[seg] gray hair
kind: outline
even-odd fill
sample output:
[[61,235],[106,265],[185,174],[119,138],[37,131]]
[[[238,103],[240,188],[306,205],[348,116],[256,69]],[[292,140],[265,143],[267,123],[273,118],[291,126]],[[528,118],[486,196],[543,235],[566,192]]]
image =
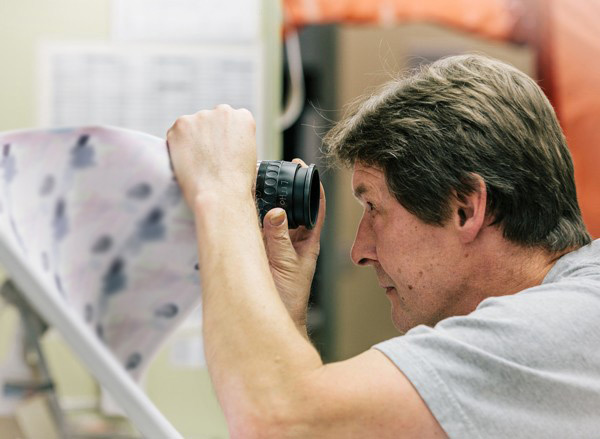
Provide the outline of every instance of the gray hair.
[[406,209],[426,223],[442,225],[450,218],[450,199],[455,194],[460,200],[476,190],[473,173],[484,178],[488,195],[486,211],[502,229],[504,238],[521,245],[542,247],[553,253],[582,246],[592,241],[582,219],[577,200],[572,159],[552,106],[535,81],[515,68],[499,61],[477,55],[462,55],[445,58],[421,68],[409,76],[386,84],[378,93],[365,99],[353,108],[345,118],[331,129],[324,139],[326,156],[349,167],[358,163],[379,168],[384,172],[389,190]]

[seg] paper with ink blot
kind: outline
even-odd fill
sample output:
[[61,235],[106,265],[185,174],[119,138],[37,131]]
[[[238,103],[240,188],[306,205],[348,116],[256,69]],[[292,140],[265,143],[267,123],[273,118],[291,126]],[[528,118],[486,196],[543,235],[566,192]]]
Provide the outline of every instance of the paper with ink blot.
[[31,275],[42,279],[48,294],[59,295],[67,306],[106,344],[125,368],[137,379],[167,336],[200,303],[200,288],[197,268],[197,250],[192,216],[183,199],[170,167],[165,140],[137,132],[107,127],[25,131],[0,134],[0,238],[14,240],[28,261]]

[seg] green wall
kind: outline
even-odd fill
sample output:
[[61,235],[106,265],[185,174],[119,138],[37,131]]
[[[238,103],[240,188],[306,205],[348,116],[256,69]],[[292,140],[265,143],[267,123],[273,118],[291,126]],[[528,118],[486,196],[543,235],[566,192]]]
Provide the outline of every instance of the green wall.
[[107,38],[109,30],[109,0],[0,0],[0,131],[31,127],[36,124],[37,75],[36,67],[37,44],[44,39],[63,40],[102,40]]

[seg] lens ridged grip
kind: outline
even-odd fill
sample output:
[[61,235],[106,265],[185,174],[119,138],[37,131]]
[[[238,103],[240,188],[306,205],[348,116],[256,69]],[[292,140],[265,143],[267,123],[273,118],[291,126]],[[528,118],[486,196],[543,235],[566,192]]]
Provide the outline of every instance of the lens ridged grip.
[[299,163],[283,161],[262,161],[258,163],[256,183],[256,204],[259,218],[262,226],[264,217],[268,211],[276,207],[283,208],[286,212],[289,228],[293,229],[301,225],[311,229],[315,224],[319,206],[319,198],[320,182],[318,172],[313,164],[303,169]]
[[282,167],[283,161],[262,161],[259,166],[257,174],[256,187],[256,204],[261,224],[266,213],[277,206],[277,189],[280,172]]

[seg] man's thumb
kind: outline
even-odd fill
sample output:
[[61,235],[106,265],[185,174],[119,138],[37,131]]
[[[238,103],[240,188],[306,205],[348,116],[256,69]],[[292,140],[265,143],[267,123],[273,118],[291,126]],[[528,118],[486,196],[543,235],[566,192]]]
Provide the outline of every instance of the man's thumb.
[[287,247],[291,247],[291,243],[288,228],[286,214],[285,210],[278,208],[268,211],[263,220],[263,223],[267,244],[271,250],[279,251],[283,250]]

